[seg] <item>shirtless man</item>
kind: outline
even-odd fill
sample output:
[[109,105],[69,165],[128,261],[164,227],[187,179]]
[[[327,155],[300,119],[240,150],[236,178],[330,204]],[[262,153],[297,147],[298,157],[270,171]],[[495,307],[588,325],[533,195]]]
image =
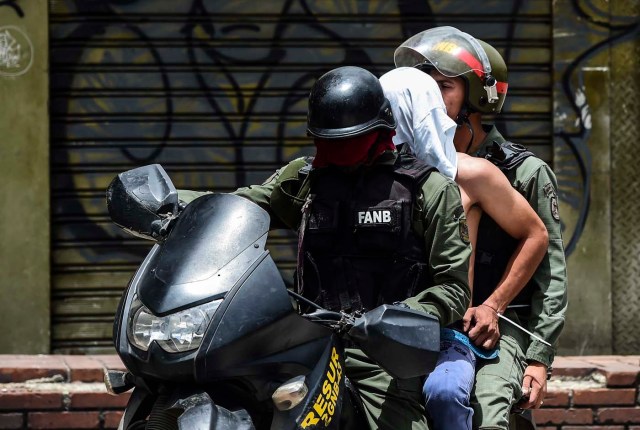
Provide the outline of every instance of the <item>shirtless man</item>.
[[[490,297],[480,305],[490,308],[494,312],[507,306],[526,284],[545,254],[548,242],[546,227],[526,200],[513,188],[502,172],[487,160],[455,152],[453,142],[456,129],[456,123],[449,118],[437,83],[428,75],[414,68],[396,68],[379,78],[398,123],[394,143],[408,145],[417,156],[456,180],[460,187],[462,200],[467,219],[469,241],[474,249],[481,215],[484,211],[495,220],[502,229],[519,242],[501,281]],[[476,355],[485,359],[495,357],[495,353],[486,350],[494,347],[499,337],[498,325],[496,320],[493,325],[479,333],[474,333],[475,326],[468,333],[481,348],[476,347],[461,331],[462,327],[456,326],[457,330],[443,330],[442,351],[437,368],[428,378],[424,387],[427,410],[438,411],[430,414],[436,429],[471,429],[473,410],[468,404],[474,380]],[[473,270],[469,269],[469,284],[473,285]],[[473,253],[469,266],[473,269],[474,259]]]

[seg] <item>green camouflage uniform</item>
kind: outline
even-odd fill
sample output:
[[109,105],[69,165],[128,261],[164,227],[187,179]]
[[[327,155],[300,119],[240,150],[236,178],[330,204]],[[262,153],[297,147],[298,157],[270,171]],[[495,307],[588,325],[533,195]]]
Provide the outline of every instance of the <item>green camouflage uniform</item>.
[[[462,318],[470,300],[470,293],[468,285],[468,259],[471,251],[466,236],[466,219],[462,210],[459,190],[456,183],[433,171],[423,184],[413,211],[413,229],[416,234],[424,238],[432,282],[414,296],[403,301],[411,308],[437,316],[441,325],[447,325]],[[358,349],[347,349],[346,374],[358,389],[365,406],[367,419],[372,429],[428,429],[422,398],[422,377],[403,380],[394,379]],[[308,161],[301,157],[280,169],[263,184],[238,189],[235,194],[245,197],[258,204],[270,214],[273,228],[286,227],[297,230],[301,221],[301,209],[309,192],[309,184],[299,179],[298,172]],[[392,164],[395,160],[395,153],[388,152],[379,157],[380,162]],[[196,197],[199,193],[180,191],[180,198],[186,202]]]
[[[505,315],[549,343],[555,344],[564,326],[564,315],[567,305],[567,284],[565,259],[559,215],[557,209],[557,180],[549,166],[537,157],[531,156],[505,174],[513,186],[525,197],[546,226],[549,238],[548,250],[531,279],[535,285],[530,308],[506,310]],[[498,325],[501,333],[499,358],[478,363],[475,387],[470,401],[474,409],[473,428],[488,429],[509,429],[509,415],[511,406],[521,398],[523,374],[528,362],[535,361],[550,367],[554,359],[554,349],[531,337],[501,319]],[[488,134],[476,156],[484,156],[487,147],[494,142],[501,144],[506,141],[494,126],[484,126]]]

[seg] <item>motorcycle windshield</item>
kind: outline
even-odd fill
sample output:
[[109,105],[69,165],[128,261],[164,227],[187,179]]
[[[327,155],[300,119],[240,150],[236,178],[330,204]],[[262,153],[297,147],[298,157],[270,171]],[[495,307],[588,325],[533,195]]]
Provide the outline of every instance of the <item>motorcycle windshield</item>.
[[224,294],[240,281],[250,268],[264,258],[266,241],[270,219],[266,211],[244,198],[230,194],[211,194],[196,199],[185,208],[159,252],[148,265],[149,269],[145,275],[141,277],[138,292],[141,300],[150,310],[158,315],[166,314]]

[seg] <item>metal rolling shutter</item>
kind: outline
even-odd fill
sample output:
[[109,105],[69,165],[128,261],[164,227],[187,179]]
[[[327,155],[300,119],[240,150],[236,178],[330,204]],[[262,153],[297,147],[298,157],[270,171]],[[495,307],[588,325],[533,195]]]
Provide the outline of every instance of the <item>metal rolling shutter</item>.
[[[509,138],[529,146],[548,161],[551,157],[551,5],[545,1],[485,1],[480,9],[475,2],[381,1],[194,1],[147,0],[120,2],[51,0],[50,15],[52,230],[52,352],[111,352],[111,322],[121,292],[151,244],[128,236],[110,223],[104,203],[104,189],[118,172],[149,163],[162,163],[178,188],[227,191],[242,185],[261,182],[286,161],[312,152],[310,140],[305,137],[306,96],[313,81],[324,72],[339,65],[360,65],[379,75],[392,68],[393,49],[408,36],[434,25],[454,25],[493,44],[505,55],[511,71],[509,94],[500,125]],[[269,246],[283,271],[290,274],[296,260],[291,233],[275,232]]]

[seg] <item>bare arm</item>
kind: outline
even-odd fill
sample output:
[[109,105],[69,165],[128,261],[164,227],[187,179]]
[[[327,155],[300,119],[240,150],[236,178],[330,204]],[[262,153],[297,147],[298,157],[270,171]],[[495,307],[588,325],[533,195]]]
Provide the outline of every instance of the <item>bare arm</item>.
[[464,327],[468,332],[470,338],[478,345],[490,348],[497,342],[499,336],[496,312],[502,313],[508,305],[525,286],[535,271],[545,254],[548,246],[548,234],[544,224],[540,219],[524,197],[515,190],[501,171],[487,160],[460,155],[458,163],[458,174],[456,180],[465,191],[473,204],[478,206],[485,212],[508,234],[520,241],[508,264],[501,280],[491,296],[482,304],[477,304],[466,313],[464,320]]

